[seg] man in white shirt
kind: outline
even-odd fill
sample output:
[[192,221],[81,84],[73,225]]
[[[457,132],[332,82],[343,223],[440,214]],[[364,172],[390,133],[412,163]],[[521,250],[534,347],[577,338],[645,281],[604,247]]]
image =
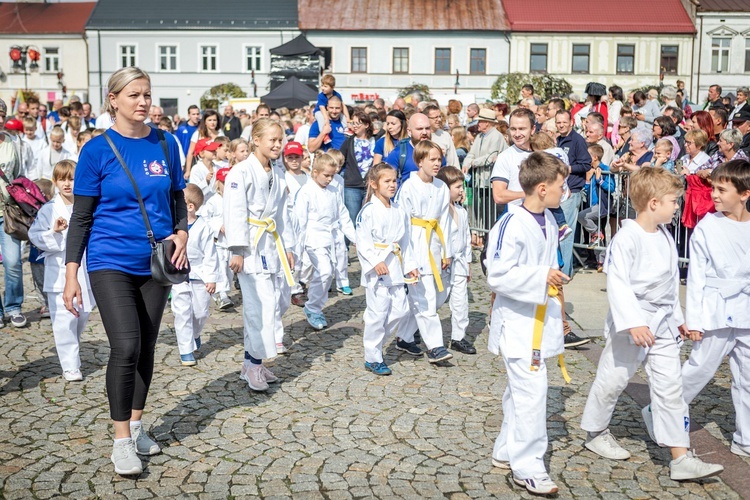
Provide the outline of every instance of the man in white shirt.
[[440,146],[446,159],[446,165],[459,168],[460,164],[458,158],[451,134],[443,130],[442,113],[438,107],[434,105],[429,105],[424,108],[424,113],[430,121],[431,132],[432,134],[431,140]]

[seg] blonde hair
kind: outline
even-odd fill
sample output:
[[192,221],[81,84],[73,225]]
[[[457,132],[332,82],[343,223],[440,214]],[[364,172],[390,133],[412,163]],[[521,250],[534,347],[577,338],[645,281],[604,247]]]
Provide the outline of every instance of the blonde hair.
[[190,183],[185,186],[184,192],[184,196],[186,204],[192,204],[195,206],[196,210],[202,206],[204,201],[204,195],[200,187],[194,184]]
[[420,162],[429,156],[430,151],[434,149],[438,151],[442,160],[443,156],[443,152],[439,145],[431,141],[427,140],[423,140],[416,144],[414,148],[413,158],[416,165],[419,166]]
[[537,133],[532,135],[530,139],[530,143],[532,151],[543,151],[552,148],[556,147],[554,140],[547,134],[541,133]]
[[674,194],[678,196],[682,194],[683,190],[683,184],[681,178],[662,167],[646,167],[644,166],[631,176],[629,186],[629,197],[636,212],[640,212],[646,209],[650,200],[655,199],[660,199],[667,195]]
[[55,164],[53,169],[52,178],[53,182],[57,182],[58,180],[73,179],[76,166],[76,162],[72,160],[62,160]]
[[326,153],[329,155],[334,158],[337,164],[337,169],[341,169],[344,165],[346,161],[345,157],[344,156],[342,152],[336,149],[331,149]]
[[269,132],[269,130],[275,127],[280,131],[283,138],[283,130],[280,124],[268,118],[263,118],[258,120],[253,124],[252,133],[252,139],[263,137],[262,136]]
[[48,179],[38,179],[33,182],[39,187],[45,197],[49,201],[54,197],[55,187],[52,181]]
[[685,134],[685,139],[691,140],[698,149],[703,150],[708,143],[708,136],[705,131],[699,128],[696,128],[689,131]]
[[367,190],[365,198],[365,203],[370,201],[376,189],[372,187],[373,185],[377,186],[382,175],[387,172],[390,171],[396,174],[396,170],[390,165],[386,163],[380,163],[372,167],[371,167],[366,175],[365,181],[367,186]]
[[110,76],[107,85],[108,92],[105,104],[105,112],[109,113],[114,118],[116,114],[109,97],[111,95],[117,96],[125,87],[133,81],[140,79],[146,79],[151,84],[150,76],[143,70],[134,66],[119,69]]
[[321,84],[325,84],[331,86],[332,88],[335,87],[336,81],[335,77],[330,74],[326,74],[322,76],[321,80]]
[[230,143],[230,139],[225,136],[219,136],[215,138],[214,137],[213,142],[219,143],[221,145],[228,146]]
[[64,138],[65,134],[63,130],[59,125],[55,125],[52,129],[49,134],[50,138],[54,137],[63,138]]
[[667,149],[668,149],[670,154],[673,150],[674,147],[672,143],[669,139],[659,139],[656,143],[654,149],[658,147],[663,147]]
[[466,129],[459,125],[451,128],[450,131],[455,148],[463,148],[467,150],[467,153],[470,148],[467,137]]
[[334,157],[329,153],[324,153],[320,155],[315,157],[315,161],[313,162],[312,171],[320,172],[324,169],[331,166],[334,170],[338,170],[338,163]]

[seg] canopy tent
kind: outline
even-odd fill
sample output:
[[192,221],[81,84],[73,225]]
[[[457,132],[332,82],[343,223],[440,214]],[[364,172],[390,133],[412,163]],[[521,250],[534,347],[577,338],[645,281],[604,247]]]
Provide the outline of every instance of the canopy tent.
[[317,92],[294,76],[290,76],[285,82],[281,84],[269,93],[261,97],[261,101],[272,108],[286,107],[291,108],[300,108],[309,105],[310,101],[317,101]]
[[315,55],[319,56],[323,54],[323,51],[310,43],[304,35],[301,34],[289,42],[269,50],[272,55],[287,56],[308,56]]

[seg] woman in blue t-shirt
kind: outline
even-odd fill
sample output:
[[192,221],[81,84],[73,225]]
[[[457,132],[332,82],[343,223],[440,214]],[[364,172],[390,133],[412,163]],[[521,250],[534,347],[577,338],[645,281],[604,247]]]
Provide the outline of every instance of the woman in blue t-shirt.
[[[140,474],[143,466],[137,455],[152,455],[160,452],[160,448],[147,434],[141,420],[153,372],[154,352],[161,321],[171,287],[157,284],[151,277],[150,266],[151,248],[133,185],[104,136],[98,136],[87,143],[81,152],[75,173],[74,202],[67,242],[66,283],[63,295],[67,310],[76,315],[81,302],[81,290],[76,276],[85,249],[91,286],[111,348],[106,375],[106,384],[111,417],[114,422],[115,438],[111,459],[118,474]],[[186,267],[187,211],[182,190],[185,186],[180,165],[178,144],[171,134],[165,134],[167,156],[155,130],[144,123],[151,105],[151,85],[149,75],[135,66],[116,71],[108,81],[107,110],[114,119],[114,125],[107,132],[138,185],[156,240],[171,239],[175,245],[173,261],[177,268]]]
[[405,114],[399,110],[392,110],[387,114],[384,126],[386,133],[376,141],[374,152],[374,157],[373,166],[383,162],[390,152],[397,147],[398,143],[403,139],[408,137],[408,128]]

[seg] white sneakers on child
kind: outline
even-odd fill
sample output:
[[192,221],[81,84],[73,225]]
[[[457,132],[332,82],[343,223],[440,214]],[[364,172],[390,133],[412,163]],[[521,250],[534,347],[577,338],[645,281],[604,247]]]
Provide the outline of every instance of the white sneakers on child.
[[616,460],[625,460],[630,458],[631,454],[619,445],[613,435],[610,432],[608,428],[593,438],[587,438],[584,446],[591,451],[605,458]]
[[253,365],[248,368],[243,364],[241,369],[240,378],[245,381],[252,390],[258,392],[262,392],[268,390],[269,386],[265,379],[263,372],[263,365]]
[[703,462],[689,450],[686,454],[670,462],[670,478],[675,481],[694,480],[706,478],[720,474],[725,469],[722,465]]
[[63,376],[66,381],[82,381],[83,379],[82,372],[78,369],[74,369],[76,370],[67,370],[63,372]]
[[513,476],[514,483],[527,489],[530,493],[542,495],[550,495],[558,492],[558,487],[551,479],[547,473],[535,475],[531,478],[524,479],[518,478],[514,475]]
[[750,457],[750,448],[739,444],[733,441],[730,447],[730,451],[734,454],[740,456],[746,457]]
[[142,473],[142,464],[136,453],[135,443],[131,437],[120,441],[115,441],[111,457],[116,473],[123,475],[134,475]]

